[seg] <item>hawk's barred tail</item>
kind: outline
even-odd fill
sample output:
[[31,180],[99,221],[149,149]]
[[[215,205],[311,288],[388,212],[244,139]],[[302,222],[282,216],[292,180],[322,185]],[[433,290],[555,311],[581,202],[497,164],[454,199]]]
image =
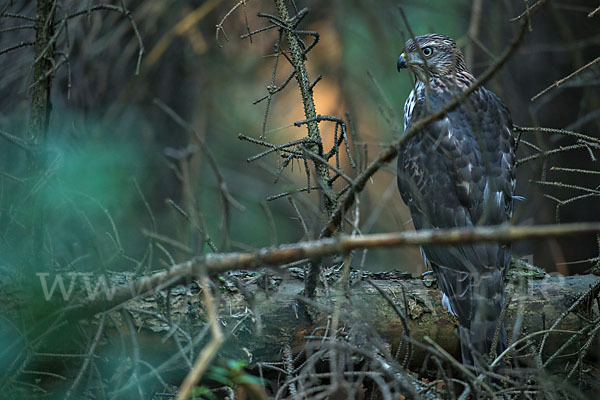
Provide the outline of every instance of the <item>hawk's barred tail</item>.
[[[461,353],[464,364],[478,366],[482,362],[491,363],[494,359],[488,359],[491,352],[494,358],[506,349],[506,336],[504,323],[499,320],[504,304],[504,290],[502,276],[497,270],[489,275],[482,277],[478,280],[474,278],[472,297],[472,307],[473,312],[469,327],[459,326],[461,346]],[[496,348],[492,349],[499,323],[502,323],[498,335]],[[502,368],[502,362],[499,367]]]
[[[489,351],[492,345],[497,325],[497,321],[488,321],[481,327],[472,327],[471,331],[469,328],[459,326],[461,349],[461,355],[463,364],[476,366],[481,363],[475,360],[479,357],[488,357]],[[498,338],[496,356],[502,353],[506,348],[506,335],[503,323]],[[498,369],[504,368],[504,360],[497,364]],[[489,359],[490,364],[494,359]],[[470,346],[472,342],[474,345]]]

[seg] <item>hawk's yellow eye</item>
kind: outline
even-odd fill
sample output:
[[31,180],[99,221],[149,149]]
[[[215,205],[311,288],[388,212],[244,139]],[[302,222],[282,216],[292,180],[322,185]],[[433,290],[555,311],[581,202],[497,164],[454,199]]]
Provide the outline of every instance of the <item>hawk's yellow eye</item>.
[[422,51],[424,56],[428,57],[432,55],[433,51],[431,47],[425,47],[421,49],[423,50]]

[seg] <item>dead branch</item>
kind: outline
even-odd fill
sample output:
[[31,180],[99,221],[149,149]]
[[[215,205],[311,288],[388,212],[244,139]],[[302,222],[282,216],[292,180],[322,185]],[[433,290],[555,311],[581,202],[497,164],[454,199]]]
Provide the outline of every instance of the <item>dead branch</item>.
[[516,22],[526,16],[529,21],[532,12],[537,10],[540,7],[545,4],[547,0],[538,0],[537,2],[530,7],[526,4],[526,10],[522,13],[516,17],[510,19],[510,22]]
[[204,348],[198,357],[192,368],[188,373],[181,386],[180,391],[177,396],[177,400],[187,400],[190,395],[193,388],[198,382],[216,355],[225,339],[222,332],[217,316],[218,316],[213,297],[211,293],[210,284],[206,271],[204,270],[201,278],[205,309],[206,309],[211,329],[212,336],[210,341]]
[[600,57],[597,58],[589,62],[576,70],[567,76],[555,82],[551,85],[547,87],[531,98],[531,101],[534,101],[552,89],[557,87],[578,74],[582,71],[590,67],[600,61]]
[[[313,97],[312,88],[304,60],[306,52],[311,48],[303,49],[299,41],[298,34],[290,23],[290,18],[285,0],[275,0],[275,5],[282,23],[282,28],[289,47],[291,57],[292,65],[296,72],[295,76],[301,92],[305,116],[310,122],[307,122],[308,137],[318,143],[307,146],[314,153],[320,155],[322,154],[321,136]],[[329,173],[328,166],[318,162],[315,163],[317,178],[321,181],[323,185],[328,185]],[[328,216],[331,215],[335,207],[335,202],[326,196],[322,196]]]
[[209,274],[217,274],[236,269],[254,269],[266,266],[275,266],[306,259],[312,259],[334,254],[346,254],[353,250],[368,248],[384,248],[411,245],[441,244],[448,245],[487,241],[507,242],[528,239],[554,238],[600,232],[600,223],[573,223],[569,224],[542,225],[529,227],[508,225],[477,227],[469,229],[426,230],[357,236],[343,236],[303,242],[270,248],[263,248],[251,253],[231,253],[211,254],[193,258],[183,263],[172,266],[166,271],[157,273],[116,288],[111,300],[100,298],[86,301],[76,306],[68,307],[67,312],[71,318],[83,318],[121,306],[125,302],[135,297],[153,294],[157,290],[185,282],[197,276],[202,268],[206,268]]
[[100,320],[95,337],[91,343],[88,350],[83,363],[70,389],[66,394],[66,399],[70,398],[72,394],[76,391],[82,379],[84,374],[87,370],[98,345],[102,336],[104,332],[105,319],[105,315],[100,317]]

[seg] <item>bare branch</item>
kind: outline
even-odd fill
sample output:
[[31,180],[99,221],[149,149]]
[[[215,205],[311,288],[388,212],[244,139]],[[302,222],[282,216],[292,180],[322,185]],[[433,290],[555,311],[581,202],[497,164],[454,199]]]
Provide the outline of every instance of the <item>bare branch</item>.
[[0,55],[4,54],[17,49],[25,47],[33,46],[35,42],[31,41],[23,41],[18,44],[2,49],[0,49]]
[[600,57],[597,58],[589,62],[575,71],[563,78],[555,82],[531,98],[531,101],[534,101],[552,89],[557,87],[561,85],[561,84],[575,76],[582,71],[586,69],[600,61]]
[[4,13],[0,13],[0,18],[6,18],[21,19],[33,22],[36,22],[37,19],[32,17],[30,17],[20,14],[11,13],[3,12]]
[[[534,5],[530,7],[526,6],[526,10],[518,16],[511,19],[510,18],[510,22],[516,22],[526,16],[529,21],[531,14],[531,12],[535,11],[540,7],[545,4],[547,0],[538,0]],[[527,26],[529,27],[529,23]]]
[[127,17],[131,25],[135,35],[138,41],[139,46],[138,57],[136,67],[135,75],[139,75],[142,58],[144,54],[145,50],[142,38],[136,23],[132,16],[130,11],[126,7],[124,0],[120,0],[122,10],[125,17]]
[[100,318],[100,322],[97,329],[96,334],[89,347],[83,363],[80,369],[76,378],[75,378],[71,387],[67,392],[65,397],[68,399],[73,395],[82,379],[84,374],[89,366],[92,357],[94,356],[95,350],[101,338],[104,331],[105,320],[106,316],[102,315]]
[[305,259],[313,259],[333,254],[344,254],[354,250],[366,248],[388,248],[400,246],[411,246],[433,244],[451,245],[478,242],[509,242],[528,239],[554,238],[600,232],[600,223],[572,223],[564,224],[529,226],[513,226],[507,225],[478,227],[472,228],[426,230],[357,236],[342,236],[279,246],[272,248],[263,248],[254,252],[210,254],[193,258],[183,263],[172,266],[169,270],[156,273],[151,276],[139,279],[131,286],[129,285],[116,289],[112,301],[94,300],[69,308],[69,312],[77,315],[81,313],[87,317],[91,314],[116,307],[142,292],[149,294],[153,288],[164,286],[165,284],[174,285],[198,275],[201,269],[205,267],[209,274],[216,274],[235,269],[254,269],[269,265],[279,265]]
[[210,283],[205,270],[201,277],[201,284],[204,301],[204,305],[206,309],[210,324],[212,337],[210,341],[199,355],[192,368],[188,373],[181,386],[176,400],[187,400],[190,395],[193,388],[201,378],[223,343],[225,339],[220,326],[214,300],[211,292]]
[[223,47],[222,46],[219,41],[219,33],[222,32],[224,37],[227,42],[229,40],[228,39],[223,28],[223,24],[228,17],[240,6],[243,5],[245,6],[248,0],[240,0],[230,9],[222,19],[216,26],[216,34],[215,39],[219,47]]

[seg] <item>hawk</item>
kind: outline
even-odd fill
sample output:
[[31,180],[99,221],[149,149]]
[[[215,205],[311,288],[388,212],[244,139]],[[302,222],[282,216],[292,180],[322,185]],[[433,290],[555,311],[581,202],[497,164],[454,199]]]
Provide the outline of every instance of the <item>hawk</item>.
[[[416,230],[494,225],[506,223],[512,217],[515,182],[515,160],[511,119],[508,109],[494,93],[480,86],[455,108],[440,118],[426,125],[406,141],[399,152],[397,168],[397,182],[402,199],[408,206]],[[451,246],[427,245],[420,248],[426,263],[431,269],[443,294],[442,302],[458,320],[463,364],[477,365],[487,358],[488,354],[498,354],[506,348],[505,330],[498,322],[504,303],[504,279],[511,257],[510,245],[505,243],[476,243]],[[407,41],[403,52],[398,60],[398,70],[407,68],[415,74],[416,83],[404,105],[404,130],[409,129],[414,122],[438,111],[475,82],[474,76],[468,71],[462,54],[453,39],[439,34],[426,34]],[[492,349],[495,336],[498,346]]]

